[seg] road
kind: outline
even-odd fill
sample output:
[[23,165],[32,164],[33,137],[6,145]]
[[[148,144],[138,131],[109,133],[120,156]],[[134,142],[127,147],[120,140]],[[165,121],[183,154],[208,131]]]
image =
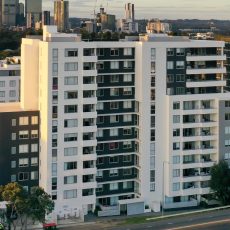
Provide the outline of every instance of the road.
[[208,213],[178,217],[174,217],[167,219],[153,222],[149,221],[142,224],[130,225],[119,225],[115,222],[106,221],[104,222],[100,222],[90,225],[91,224],[74,226],[72,227],[62,228],[60,229],[77,230],[116,230],[173,230],[195,230],[193,229],[202,230],[230,230],[230,210],[220,210],[213,212]]

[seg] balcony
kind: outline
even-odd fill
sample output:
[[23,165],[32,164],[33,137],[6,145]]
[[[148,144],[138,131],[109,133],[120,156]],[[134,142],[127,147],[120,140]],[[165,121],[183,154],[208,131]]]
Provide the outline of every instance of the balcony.
[[95,133],[83,133],[83,141],[93,140],[97,139],[95,137]]
[[217,66],[212,67],[204,66],[197,66],[193,68],[190,66],[188,66],[186,70],[186,74],[190,75],[199,74],[215,74],[213,73],[220,74],[225,74],[226,72],[226,67]]
[[97,167],[95,165],[95,161],[83,161],[83,169],[89,169]]
[[222,54],[216,55],[218,54],[214,54],[200,53],[202,54],[195,53],[197,54],[193,53],[189,53],[191,54],[187,54],[186,60],[189,61],[222,61],[226,60],[226,55],[220,55]]
[[83,175],[82,181],[84,182],[82,183],[86,183],[95,182],[95,176],[92,174],[88,174],[90,175]]
[[83,147],[83,155],[86,155],[95,154],[96,152],[95,148],[92,146],[88,147]]

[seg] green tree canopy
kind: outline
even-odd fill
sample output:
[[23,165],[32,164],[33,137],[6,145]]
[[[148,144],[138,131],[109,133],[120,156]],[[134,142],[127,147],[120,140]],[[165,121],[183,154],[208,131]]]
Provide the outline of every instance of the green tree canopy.
[[227,162],[226,161],[222,161],[218,164],[214,165],[211,169],[211,177],[210,186],[213,191],[216,198],[218,200],[224,205],[230,204],[230,170]]

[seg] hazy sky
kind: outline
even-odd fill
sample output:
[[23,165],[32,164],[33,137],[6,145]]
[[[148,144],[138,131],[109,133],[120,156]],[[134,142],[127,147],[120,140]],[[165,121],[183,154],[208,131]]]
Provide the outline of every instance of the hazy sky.
[[[118,19],[124,16],[124,7],[125,3],[130,2],[135,4],[135,8],[136,18],[156,18],[165,19],[163,18],[172,19],[186,18],[211,19],[225,19],[230,20],[230,0],[131,0],[129,1],[119,0],[69,0],[70,4],[70,17],[92,17],[93,12],[96,1],[96,13],[99,9],[100,5],[102,5],[106,8],[108,13],[116,14]],[[43,0],[43,9],[53,11],[53,0]]]

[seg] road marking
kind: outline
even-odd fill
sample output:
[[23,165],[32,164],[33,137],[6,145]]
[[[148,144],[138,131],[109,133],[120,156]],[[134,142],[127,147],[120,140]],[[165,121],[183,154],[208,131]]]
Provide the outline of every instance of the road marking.
[[230,222],[230,219],[225,219],[227,220],[222,220],[209,222],[200,224],[188,225],[189,226],[178,227],[167,229],[168,230],[175,230],[186,229],[186,228],[188,229],[194,227],[206,226],[208,225],[222,223]]

